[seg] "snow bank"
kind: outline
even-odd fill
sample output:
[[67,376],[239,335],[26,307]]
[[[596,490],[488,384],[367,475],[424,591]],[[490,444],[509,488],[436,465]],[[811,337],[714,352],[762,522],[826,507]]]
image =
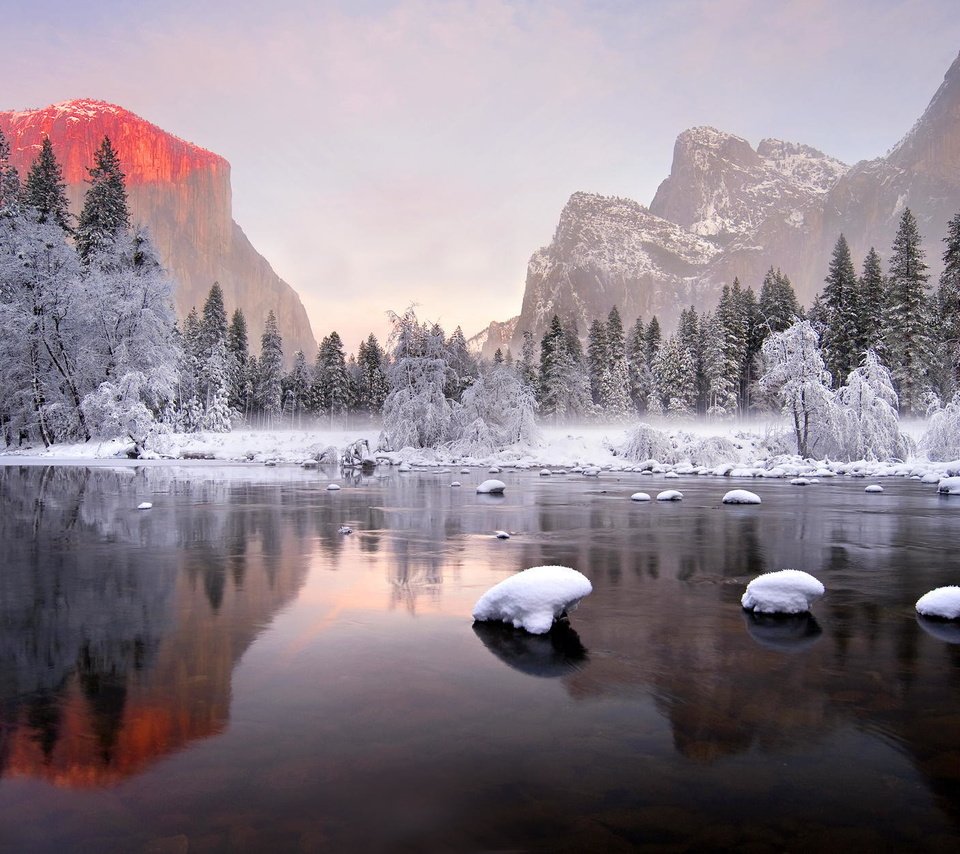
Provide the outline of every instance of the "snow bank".
[[727,492],[723,497],[722,503],[727,504],[761,504],[761,500],[759,496],[754,493],[747,490],[740,489],[736,489]]
[[483,482],[477,486],[476,491],[479,494],[503,494],[505,489],[505,485],[502,481],[494,479],[490,479]]
[[576,608],[582,599],[592,592],[592,585],[584,575],[572,568],[560,566],[538,566],[523,571],[493,586],[478,601],[473,610],[473,619],[480,621],[501,621],[535,634],[543,634],[549,631],[555,620]]
[[960,477],[944,477],[939,480],[938,487],[938,492],[942,494],[953,495],[960,495]]
[[915,606],[918,613],[924,616],[952,620],[960,618],[960,586],[945,586],[931,591],[920,597]]
[[792,569],[785,569],[760,575],[749,583],[741,601],[743,608],[762,613],[798,614],[809,611],[811,604],[825,594],[825,589],[821,582],[807,573]]

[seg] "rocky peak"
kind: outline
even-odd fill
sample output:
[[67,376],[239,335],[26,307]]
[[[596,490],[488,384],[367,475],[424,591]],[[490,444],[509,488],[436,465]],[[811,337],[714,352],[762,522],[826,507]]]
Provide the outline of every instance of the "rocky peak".
[[810,146],[776,139],[762,139],[758,146],[757,152],[765,166],[777,172],[801,190],[816,195],[824,194],[850,169],[847,165]]
[[239,306],[247,318],[251,347],[256,350],[268,311],[275,311],[289,362],[295,349],[313,353],[317,346],[304,308],[293,289],[278,277],[265,258],[258,254],[233,218],[229,163],[223,157],[177,137],[119,106],[92,99],[77,99],[34,110],[0,112],[0,128],[11,145],[11,161],[25,177],[45,138],[49,137],[63,172],[72,211],[76,215],[82,207],[94,154],[105,135],[110,137],[125,173],[132,221],[148,226],[159,255],[175,279],[174,300],[181,318],[194,306],[200,308],[215,280],[222,285],[229,312]]
[[924,112],[914,126],[894,148],[886,159],[889,164],[897,168],[934,179],[945,179],[956,185],[960,171],[960,54],[946,72],[943,81]]

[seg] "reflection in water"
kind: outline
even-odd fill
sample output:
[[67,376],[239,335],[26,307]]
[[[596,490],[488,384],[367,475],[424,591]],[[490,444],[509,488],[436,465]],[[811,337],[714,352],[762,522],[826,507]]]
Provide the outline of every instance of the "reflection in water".
[[547,634],[535,635],[504,623],[490,622],[474,622],[473,630],[490,652],[513,669],[536,677],[560,677],[580,669],[587,660],[587,651],[582,644],[578,635],[565,619],[556,623]]
[[780,652],[800,652],[808,649],[820,639],[823,631],[811,613],[783,615],[779,614],[766,614],[744,610],[743,614],[746,627],[751,636],[760,646]]
[[[229,717],[231,671],[246,648],[281,606],[295,596],[305,576],[305,565],[268,560],[284,546],[276,504],[243,484],[180,481],[172,469],[0,468],[0,541],[7,543],[7,570],[0,578],[0,776],[38,776],[67,787],[115,783],[191,741],[223,731]],[[187,492],[195,502],[156,506],[149,514],[136,512],[137,496]]]
[[949,621],[926,617],[922,615],[918,614],[916,620],[919,626],[927,633],[933,637],[950,644],[960,644],[960,621],[954,620]]
[[[728,512],[718,504],[722,483],[690,477],[682,505],[640,507],[627,500],[642,478],[604,476],[604,484],[507,472],[507,495],[492,499],[448,487],[452,475],[429,472],[345,481],[339,493],[322,489],[329,474],[286,469],[0,469],[0,536],[12,549],[0,578],[0,840],[48,839],[55,826],[61,848],[126,850],[184,835],[191,850],[631,849],[649,844],[676,849],[831,850],[841,841],[852,849],[957,847],[960,811],[960,647],[912,614],[916,597],[960,574],[949,509],[917,484],[890,482],[891,506],[864,505],[860,486],[839,482],[808,490],[765,482],[762,507],[749,514]],[[497,624],[471,624],[470,611],[481,591],[520,568],[549,564],[569,565],[590,576],[594,591],[569,624],[537,637]],[[749,578],[790,565],[820,576],[829,590],[812,617],[775,620],[744,613],[738,601]],[[25,777],[76,787],[114,786],[109,792],[54,791]],[[506,542],[488,536],[498,528],[517,532]],[[132,510],[145,497],[155,504],[150,514]]]

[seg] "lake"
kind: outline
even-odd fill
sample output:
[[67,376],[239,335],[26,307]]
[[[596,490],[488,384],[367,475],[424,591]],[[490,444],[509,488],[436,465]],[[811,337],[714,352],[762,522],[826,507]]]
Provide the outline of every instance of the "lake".
[[[838,479],[799,489],[786,482],[603,474],[599,479],[505,471],[506,496],[476,496],[473,486],[488,475],[386,470],[324,489],[336,472],[234,465],[86,467],[6,465],[0,476],[0,850],[79,852],[604,850],[957,850],[960,845],[960,627],[918,621],[912,605],[924,591],[960,581],[960,502],[910,480],[885,480],[883,495],[864,495],[865,480]],[[522,568],[551,562],[574,567],[590,577],[595,589],[565,625],[542,637],[471,621],[472,605],[489,586]],[[828,587],[812,618],[754,619],[738,605],[745,583],[759,573],[787,567],[807,570]],[[763,496],[761,507],[720,505],[724,491],[744,484]],[[635,504],[630,493],[681,488],[684,502]],[[514,532],[508,541],[491,537],[496,528]]]

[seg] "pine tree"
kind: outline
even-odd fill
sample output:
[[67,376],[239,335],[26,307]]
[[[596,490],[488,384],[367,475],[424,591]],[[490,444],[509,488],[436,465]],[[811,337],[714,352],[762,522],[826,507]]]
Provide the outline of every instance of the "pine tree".
[[678,344],[685,349],[693,366],[694,374],[694,385],[695,393],[694,412],[705,411],[706,390],[705,385],[702,354],[702,337],[700,319],[695,307],[691,307],[681,312],[677,334]]
[[230,355],[233,368],[230,386],[229,405],[239,413],[245,415],[249,414],[250,399],[247,393],[248,383],[247,371],[249,358],[248,333],[244,314],[241,309],[237,308],[232,315],[227,334],[227,349]]
[[275,315],[272,309],[268,314],[261,340],[261,354],[258,365],[257,388],[256,395],[260,408],[266,417],[269,426],[273,426],[280,416],[282,409],[283,354],[282,347],[282,338],[279,332]]
[[9,161],[10,147],[4,135],[0,130],[0,212],[4,211],[19,212],[21,201],[22,190],[18,171]]
[[626,346],[629,374],[631,404],[636,412],[643,413],[646,407],[645,380],[646,359],[645,354],[645,328],[642,318],[638,317],[631,329]]
[[944,264],[934,302],[938,357],[938,391],[942,400],[949,400],[957,389],[960,378],[960,212],[948,222],[948,232],[944,240],[946,247],[943,256]]
[[48,137],[44,137],[40,152],[30,168],[24,190],[23,203],[36,212],[39,222],[44,223],[48,221],[55,222],[60,228],[69,233],[71,229],[69,207],[61,167],[55,156],[52,145]]
[[302,415],[306,408],[311,388],[310,376],[305,357],[301,350],[297,350],[294,355],[294,361],[292,369],[285,382],[286,390],[285,400],[289,402],[291,413],[298,426],[302,425]]
[[679,339],[677,335],[671,335],[662,345],[655,358],[653,368],[655,386],[663,409],[670,415],[681,417],[689,417],[695,414],[697,394],[696,383],[696,369],[689,350]]
[[931,351],[926,293],[928,277],[920,235],[916,221],[910,209],[906,208],[903,213],[893,245],[889,268],[887,298],[884,308],[884,349],[898,393],[901,411],[908,414],[919,414],[923,412],[930,387]]
[[352,401],[351,386],[341,339],[335,331],[323,339],[318,349],[315,365],[312,394],[314,411],[328,415],[330,419],[344,416],[349,409]]
[[120,233],[129,228],[130,221],[124,177],[117,155],[106,135],[94,156],[94,166],[89,169],[90,184],[78,222],[76,237],[77,252],[83,261],[88,261],[91,255],[101,251],[105,245],[115,240]]
[[860,301],[860,317],[858,323],[861,338],[858,342],[858,352],[864,352],[869,349],[881,349],[883,341],[882,327],[883,321],[883,307],[885,303],[887,286],[882,270],[880,257],[872,246],[865,258],[859,283]]
[[495,365],[499,365],[503,364],[504,360],[504,356],[502,348],[498,347],[494,354],[493,361]]
[[561,353],[565,349],[563,328],[559,316],[555,314],[552,319],[549,327],[541,339],[539,372],[538,397],[541,412],[546,416],[556,416],[559,376],[558,364],[561,357]]
[[781,331],[790,327],[802,313],[789,279],[778,269],[771,267],[764,278],[761,289],[758,308],[760,320],[766,328],[764,335]]
[[357,364],[358,369],[356,406],[360,411],[370,414],[380,413],[389,390],[385,372],[385,355],[375,335],[371,333],[358,349]]
[[451,369],[447,387],[445,391],[447,398],[454,400],[459,400],[464,390],[477,378],[479,371],[477,359],[469,352],[464,335],[461,328],[457,326],[447,341],[447,360]]
[[607,392],[610,380],[610,355],[607,343],[607,326],[598,320],[594,320],[590,327],[588,334],[588,348],[587,352],[588,370],[592,402],[599,409],[605,408],[606,403],[605,396]]
[[539,376],[537,358],[537,346],[533,334],[528,330],[524,330],[522,336],[521,356],[517,367],[519,379],[524,386],[535,393],[539,386]]
[[860,360],[858,348],[863,336],[859,329],[861,314],[859,292],[856,275],[848,244],[842,233],[835,244],[823,292],[824,334],[821,341],[825,362],[837,386],[843,383],[848,374],[858,365]]
[[645,344],[645,354],[648,365],[651,365],[660,347],[662,338],[661,328],[657,317],[655,314],[649,324],[646,331]]

